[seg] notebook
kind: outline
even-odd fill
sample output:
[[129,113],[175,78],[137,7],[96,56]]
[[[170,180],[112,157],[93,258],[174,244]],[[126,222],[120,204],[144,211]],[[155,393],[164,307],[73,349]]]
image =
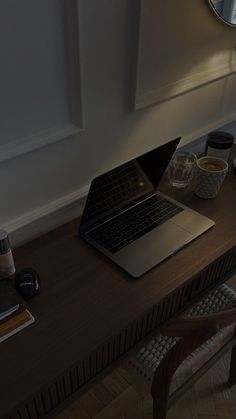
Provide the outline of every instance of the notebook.
[[2,321],[13,314],[18,311],[22,311],[25,307],[25,305],[24,301],[14,288],[11,280],[9,279],[3,279],[5,280],[0,280],[0,322]]

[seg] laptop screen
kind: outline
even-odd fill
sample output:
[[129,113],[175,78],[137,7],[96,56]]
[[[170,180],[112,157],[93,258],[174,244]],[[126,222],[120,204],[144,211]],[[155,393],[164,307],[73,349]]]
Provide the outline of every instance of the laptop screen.
[[126,206],[155,191],[174,152],[181,138],[177,138],[122,165],[94,179],[91,184],[82,219],[81,224],[88,223],[92,223],[105,217]]

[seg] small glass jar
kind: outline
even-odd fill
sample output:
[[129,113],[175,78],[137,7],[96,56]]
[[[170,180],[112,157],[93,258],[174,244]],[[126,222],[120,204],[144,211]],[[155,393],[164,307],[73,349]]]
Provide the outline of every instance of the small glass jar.
[[9,278],[13,276],[15,272],[15,266],[13,257],[11,249],[8,235],[5,230],[0,230],[0,280],[2,279]]
[[234,140],[234,136],[231,134],[227,132],[221,131],[215,131],[208,134],[205,151],[205,155],[220,158],[225,160],[228,161],[230,156],[231,151]]

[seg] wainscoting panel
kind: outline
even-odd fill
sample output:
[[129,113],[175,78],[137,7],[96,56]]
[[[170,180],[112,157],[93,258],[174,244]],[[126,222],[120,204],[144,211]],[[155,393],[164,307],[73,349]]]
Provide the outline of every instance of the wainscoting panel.
[[[3,36],[0,45],[2,53],[2,63],[0,71],[0,77],[3,82],[0,99],[2,110],[0,117],[0,162],[2,162],[77,134],[83,129],[81,74],[79,28],[79,0],[62,1],[56,0],[50,2],[37,0],[34,4],[29,0],[24,0],[20,3],[15,0],[11,2],[4,2],[0,7],[1,16],[0,20]],[[10,34],[8,22],[9,18],[12,22]]]

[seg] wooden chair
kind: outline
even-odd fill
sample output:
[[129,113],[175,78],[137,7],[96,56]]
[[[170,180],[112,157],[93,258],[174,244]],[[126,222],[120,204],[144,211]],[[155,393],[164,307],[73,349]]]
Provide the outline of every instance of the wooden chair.
[[[236,323],[236,293],[225,285],[222,285],[197,304],[184,316],[177,319],[166,328],[164,329],[164,333],[153,338],[141,349],[135,357],[131,358],[128,362],[129,367],[151,388],[151,393],[153,400],[153,419],[165,419],[167,414],[167,410],[173,403],[215,363],[229,350],[232,349],[231,356],[231,360],[228,383],[232,385],[236,384],[236,329],[232,328],[233,323]],[[175,375],[182,370],[182,375],[186,376],[185,370],[191,371],[191,375],[186,379],[182,385],[170,394],[170,388],[174,374]],[[192,368],[196,361],[202,365],[192,375]],[[211,358],[205,361],[207,353],[210,348]]]

